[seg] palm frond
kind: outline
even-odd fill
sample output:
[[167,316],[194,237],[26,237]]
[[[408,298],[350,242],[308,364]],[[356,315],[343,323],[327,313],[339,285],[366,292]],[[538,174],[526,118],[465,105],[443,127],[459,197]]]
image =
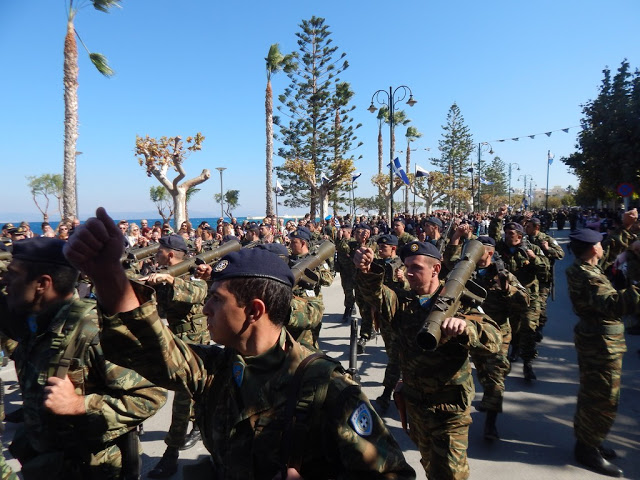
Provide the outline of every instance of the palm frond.
[[109,77],[113,76],[115,72],[109,67],[106,57],[104,55],[97,53],[90,53],[90,58],[92,62],[99,72],[105,76]]
[[95,9],[102,12],[107,13],[108,13],[109,8],[114,7],[121,7],[119,4],[120,0],[91,0]]

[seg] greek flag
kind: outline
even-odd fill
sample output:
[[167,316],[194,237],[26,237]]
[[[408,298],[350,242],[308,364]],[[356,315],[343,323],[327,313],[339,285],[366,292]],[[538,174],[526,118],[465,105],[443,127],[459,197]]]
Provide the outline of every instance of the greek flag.
[[275,190],[276,194],[281,194],[285,191],[284,190],[279,181],[278,179],[276,182],[276,186]]
[[393,161],[392,167],[393,171],[406,185],[410,185],[409,179],[406,174],[401,165],[398,157],[396,157]]
[[361,173],[354,173],[352,176],[352,182],[353,182],[358,179],[361,175]]
[[429,176],[429,172],[425,169],[416,164],[416,172],[415,174],[416,178],[423,177],[427,177]]
[[334,217],[334,224],[336,228],[340,228],[340,222],[338,218],[336,217]]
[[480,177],[480,180],[481,184],[486,185],[492,185],[495,183],[484,178]]
[[548,163],[550,166],[553,162],[554,157],[555,155],[550,152],[550,149],[548,152]]
[[322,173],[321,176],[321,181],[324,182],[329,182],[329,179],[325,173]]

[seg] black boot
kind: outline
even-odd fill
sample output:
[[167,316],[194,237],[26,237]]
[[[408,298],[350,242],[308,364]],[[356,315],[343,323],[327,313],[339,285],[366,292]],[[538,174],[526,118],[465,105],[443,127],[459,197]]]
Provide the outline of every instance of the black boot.
[[517,345],[511,344],[510,347],[510,351],[508,355],[508,360],[511,362],[515,362],[518,360],[519,354],[519,348]]
[[492,411],[488,411],[486,415],[484,430],[484,439],[488,441],[492,441],[499,440],[499,437],[496,425],[497,416],[498,412]]
[[192,448],[197,442],[201,440],[201,433],[198,426],[194,424],[194,425],[190,433],[186,436],[184,444],[178,450],[186,450]]
[[345,310],[342,319],[342,323],[346,323],[350,320],[353,313],[353,306],[349,306],[351,307],[345,307]]
[[385,414],[388,410],[391,400],[391,395],[394,389],[390,387],[385,387],[383,392],[381,396],[380,396],[375,399],[376,407],[376,411],[380,414]]
[[576,460],[581,464],[588,467],[598,473],[614,477],[622,477],[623,471],[618,467],[606,460],[602,455],[599,448],[589,446],[577,441],[574,452]]
[[532,367],[532,364],[530,360],[528,360],[524,362],[523,368],[524,380],[528,382],[530,382],[537,379],[537,378]]
[[174,447],[167,447],[163,456],[155,466],[147,475],[148,478],[169,478],[177,472],[178,449]]

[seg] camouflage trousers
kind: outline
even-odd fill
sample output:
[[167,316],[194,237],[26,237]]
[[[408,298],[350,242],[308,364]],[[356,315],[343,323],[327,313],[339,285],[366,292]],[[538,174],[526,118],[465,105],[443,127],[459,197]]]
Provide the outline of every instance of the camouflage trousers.
[[[195,420],[194,408],[194,403],[191,396],[187,393],[182,391],[176,391],[173,398],[171,424],[164,442],[170,447],[179,448],[183,446],[185,442],[188,428],[190,422]],[[175,335],[188,343],[199,344],[209,344],[210,340],[210,335],[207,329],[197,332],[187,332]]]
[[355,301],[358,307],[361,318],[360,332],[359,335],[362,338],[370,339],[372,335],[373,329],[373,315],[371,310],[371,306],[365,302],[364,298],[357,287],[355,289]]
[[519,347],[519,355],[525,362],[535,359],[538,355],[536,347],[536,331],[540,314],[538,302],[538,298],[532,296],[529,307],[524,312],[514,314],[509,320],[511,324],[513,337],[511,343]]
[[469,408],[461,412],[450,412],[433,409],[423,405],[408,401],[407,408],[410,424],[410,436],[418,447],[421,455],[421,462],[429,480],[464,480],[469,478],[470,471],[467,458],[468,436],[469,427],[472,422]]
[[578,394],[577,407],[574,419],[574,430],[577,440],[589,446],[597,447],[601,445],[612,426],[616,416],[620,394],[622,362],[622,354],[618,355],[611,359],[601,359],[594,357],[593,352],[582,352],[578,351],[578,358],[580,373],[580,386]]
[[388,359],[383,382],[383,386],[394,389],[399,379],[400,381],[401,371],[399,353],[394,337],[393,331],[389,323],[380,321],[382,322],[377,322],[379,326],[381,334],[383,338]]
[[341,284],[344,294],[344,304],[345,308],[352,308],[355,303],[356,299],[354,291],[355,289],[355,282],[353,277],[346,272],[341,272],[340,275]]
[[550,293],[550,287],[545,285],[546,286],[540,286],[538,301],[540,313],[539,320],[538,324],[541,329],[546,325],[548,319],[547,316],[547,304]]
[[507,319],[500,326],[502,337],[502,344],[499,352],[492,355],[482,355],[472,354],[471,357],[475,365],[478,379],[483,388],[484,392],[480,406],[481,411],[502,412],[503,399],[505,390],[505,379],[511,370],[511,365],[508,359],[508,351],[511,340],[511,328]]
[[18,480],[18,476],[15,474],[11,468],[6,462],[4,455],[4,453],[0,453],[0,480]]

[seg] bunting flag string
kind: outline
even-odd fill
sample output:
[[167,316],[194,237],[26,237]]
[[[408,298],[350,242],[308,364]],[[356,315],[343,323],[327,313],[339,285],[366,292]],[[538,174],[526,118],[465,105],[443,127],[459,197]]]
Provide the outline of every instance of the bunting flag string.
[[534,134],[516,137],[493,140],[493,142],[517,141],[518,141],[522,138],[527,137],[534,140],[536,136],[544,134],[549,137],[554,133],[561,131],[565,133],[569,133],[569,130],[573,128],[581,128],[581,126],[573,126],[571,127],[563,128],[546,132],[542,132]]

